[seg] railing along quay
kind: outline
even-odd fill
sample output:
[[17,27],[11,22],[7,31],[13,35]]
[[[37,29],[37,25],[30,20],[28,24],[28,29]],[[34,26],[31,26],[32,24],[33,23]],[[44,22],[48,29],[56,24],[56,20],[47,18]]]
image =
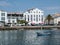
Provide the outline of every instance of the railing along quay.
[[24,29],[45,29],[56,28],[60,29],[60,26],[14,26],[12,27],[0,27],[0,30],[13,30]]

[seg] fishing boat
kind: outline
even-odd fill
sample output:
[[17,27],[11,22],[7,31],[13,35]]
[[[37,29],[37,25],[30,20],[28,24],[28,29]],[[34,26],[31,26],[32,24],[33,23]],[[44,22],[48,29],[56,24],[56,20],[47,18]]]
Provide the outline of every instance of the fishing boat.
[[42,32],[37,32],[37,36],[50,36],[51,34],[51,32],[44,32],[40,33]]

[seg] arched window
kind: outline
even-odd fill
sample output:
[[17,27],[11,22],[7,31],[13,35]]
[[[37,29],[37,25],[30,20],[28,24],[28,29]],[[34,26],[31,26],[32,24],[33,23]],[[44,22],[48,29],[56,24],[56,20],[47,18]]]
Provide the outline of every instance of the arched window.
[[31,22],[32,20],[32,14],[31,16]]
[[36,21],[38,21],[38,15],[36,15]]
[[43,23],[43,15],[41,15],[41,20]]
[[26,19],[26,14],[25,16],[25,21]]
[[29,14],[28,16],[28,22],[29,20]]

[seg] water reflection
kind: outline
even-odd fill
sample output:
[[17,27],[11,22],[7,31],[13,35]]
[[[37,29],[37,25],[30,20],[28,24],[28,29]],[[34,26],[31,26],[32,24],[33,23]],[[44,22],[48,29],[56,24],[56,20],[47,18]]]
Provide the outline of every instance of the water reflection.
[[[0,31],[0,45],[60,45],[60,30],[8,30],[10,31],[6,30],[4,31]],[[37,36],[37,31],[40,35],[40,33],[44,35],[42,36]],[[49,34],[51,35],[46,35]]]
[[16,30],[8,30],[10,31],[4,30],[6,31],[0,31],[0,45],[20,45],[21,44],[22,45],[22,39],[23,35],[22,37],[23,33],[22,32],[24,31]]

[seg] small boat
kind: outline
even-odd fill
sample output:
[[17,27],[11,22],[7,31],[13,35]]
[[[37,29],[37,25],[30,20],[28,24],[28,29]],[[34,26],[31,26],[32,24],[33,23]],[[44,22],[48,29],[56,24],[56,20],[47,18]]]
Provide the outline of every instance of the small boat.
[[44,33],[37,32],[37,36],[50,36],[52,34],[49,32],[42,32]]

